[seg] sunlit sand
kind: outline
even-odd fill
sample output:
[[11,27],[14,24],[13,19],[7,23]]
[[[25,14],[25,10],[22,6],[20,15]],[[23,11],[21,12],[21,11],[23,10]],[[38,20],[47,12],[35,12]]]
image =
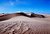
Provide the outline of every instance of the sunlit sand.
[[[50,34],[50,15],[43,15],[47,18],[42,18],[34,17],[32,18],[24,16],[15,16],[17,15],[14,16],[15,15],[11,15],[7,17],[13,16],[10,18],[2,21],[0,21],[0,34]],[[0,19],[1,19],[1,18],[0,17]]]

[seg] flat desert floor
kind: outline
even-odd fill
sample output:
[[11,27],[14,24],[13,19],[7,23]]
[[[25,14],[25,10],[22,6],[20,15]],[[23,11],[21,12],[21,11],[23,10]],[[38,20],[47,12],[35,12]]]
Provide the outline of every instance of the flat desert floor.
[[1,21],[0,22],[0,34],[50,34],[50,15],[46,15],[45,14],[46,18],[37,18],[39,17],[35,18],[36,17],[32,18],[31,18],[23,16],[17,16],[7,20]]

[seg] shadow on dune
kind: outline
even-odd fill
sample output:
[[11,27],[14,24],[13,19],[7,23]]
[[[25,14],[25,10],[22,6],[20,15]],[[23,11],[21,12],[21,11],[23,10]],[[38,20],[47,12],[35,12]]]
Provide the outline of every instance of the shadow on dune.
[[44,18],[46,17],[44,15],[36,14],[33,13],[32,12],[31,17],[35,17]]
[[0,16],[0,21],[8,20],[9,19],[16,16],[25,16],[30,18],[34,17],[45,18],[45,17],[46,16],[42,15],[31,13],[31,15],[27,15],[26,13],[21,12],[19,13],[9,14],[5,14]]

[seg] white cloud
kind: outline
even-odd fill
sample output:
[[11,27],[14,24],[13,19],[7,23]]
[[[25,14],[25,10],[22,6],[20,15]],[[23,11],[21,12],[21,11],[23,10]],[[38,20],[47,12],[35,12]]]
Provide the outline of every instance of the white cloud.
[[17,11],[15,12],[20,13],[22,11]]

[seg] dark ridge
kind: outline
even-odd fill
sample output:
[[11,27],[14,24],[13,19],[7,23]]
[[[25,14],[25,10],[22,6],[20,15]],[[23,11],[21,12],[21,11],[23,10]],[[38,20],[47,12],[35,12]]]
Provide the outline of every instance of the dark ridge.
[[46,17],[44,15],[36,14],[33,13],[32,12],[31,17],[35,17],[44,18]]
[[17,13],[15,14],[19,14],[23,16],[30,17],[32,17],[26,14],[27,13],[19,12],[21,13]]

